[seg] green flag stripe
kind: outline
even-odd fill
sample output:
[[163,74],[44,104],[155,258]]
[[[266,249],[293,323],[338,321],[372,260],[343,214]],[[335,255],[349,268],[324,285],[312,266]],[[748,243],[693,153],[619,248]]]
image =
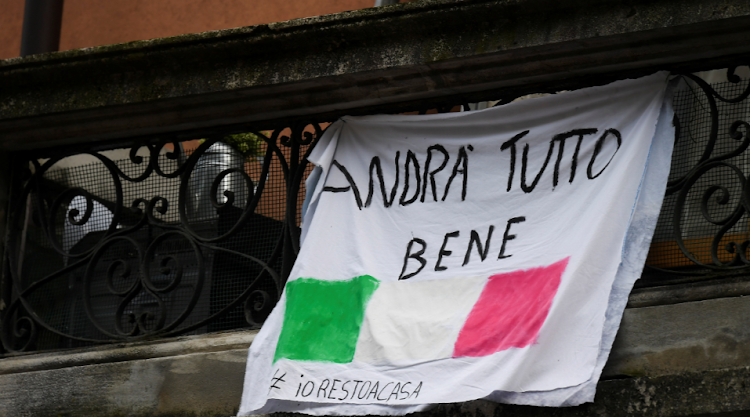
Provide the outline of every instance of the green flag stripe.
[[330,281],[311,278],[302,278],[286,283],[286,305],[282,328],[275,353],[274,362],[282,358],[339,363],[347,363],[352,361],[367,305],[372,295],[379,285],[379,281],[367,274],[345,281]]

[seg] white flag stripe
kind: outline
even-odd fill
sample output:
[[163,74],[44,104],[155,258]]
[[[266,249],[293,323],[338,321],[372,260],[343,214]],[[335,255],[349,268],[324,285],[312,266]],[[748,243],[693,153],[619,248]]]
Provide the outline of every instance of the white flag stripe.
[[455,342],[467,316],[478,299],[487,280],[486,276],[445,280],[383,282],[372,297],[367,307],[354,358],[355,361],[373,364],[392,363],[410,364],[432,360],[451,358]]

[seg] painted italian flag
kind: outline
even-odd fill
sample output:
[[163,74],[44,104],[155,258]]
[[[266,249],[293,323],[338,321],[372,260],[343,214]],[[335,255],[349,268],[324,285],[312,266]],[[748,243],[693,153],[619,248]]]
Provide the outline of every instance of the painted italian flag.
[[286,304],[282,328],[275,353],[274,362],[284,358],[293,360],[344,363],[356,362],[398,365],[450,358],[487,356],[511,348],[522,348],[535,343],[558,289],[569,257],[550,265],[481,277],[418,281],[380,281],[368,275],[341,281],[301,278],[288,282],[286,288]]

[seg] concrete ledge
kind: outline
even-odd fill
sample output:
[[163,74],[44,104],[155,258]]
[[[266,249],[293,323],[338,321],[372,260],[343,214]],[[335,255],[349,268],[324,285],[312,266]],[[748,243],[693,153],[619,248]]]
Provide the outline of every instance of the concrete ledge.
[[[235,413],[240,400],[248,347],[256,336],[254,331],[239,331],[166,340],[12,356],[0,360],[0,417],[24,415],[39,416],[73,415],[90,416],[226,416]],[[731,412],[750,412],[750,340],[750,297],[733,297],[648,307],[627,309],[594,403],[575,408],[555,409],[511,406],[479,401],[437,407],[425,416],[579,416],[694,415]]]
[[718,277],[712,280],[701,280],[693,282],[666,284],[660,286],[645,288],[636,288],[631,292],[627,306],[629,308],[637,308],[691,302],[720,298],[750,296],[750,280],[744,276],[738,277]]
[[150,359],[143,359],[112,363],[93,364],[56,369],[0,375],[0,417],[35,416],[227,416],[236,414],[239,405],[247,355],[247,349],[234,349],[219,352],[197,353]]
[[[246,349],[236,349],[219,352],[200,353],[114,363],[93,364],[52,370],[0,375],[0,417],[73,415],[78,416],[228,416],[236,414],[240,399],[246,358]],[[415,416],[436,417],[552,416],[565,417],[604,416],[608,417],[653,415],[658,416],[693,416],[735,413],[742,415],[750,411],[750,397],[747,393],[750,386],[750,367],[733,368],[646,377],[607,380],[600,382],[594,403],[568,408],[545,408],[505,405],[482,401],[441,405]]]
[[564,408],[550,408],[504,405],[483,401],[475,401],[466,403],[441,405],[429,412],[413,414],[434,417],[482,417],[486,416],[523,417],[595,417],[666,416],[733,416],[748,415],[750,411],[750,396],[747,391],[750,386],[750,367],[688,373],[650,378],[634,378],[603,381],[598,384],[595,402],[576,407]]
[[250,124],[267,126],[302,118],[332,119],[347,113],[368,113],[410,108],[431,100],[470,101],[592,85],[660,70],[691,71],[721,67],[750,58],[750,4],[727,0],[591,1],[560,2],[545,0],[432,0],[260,26],[12,59],[0,63],[0,149],[18,150],[119,140],[139,136],[206,129],[221,125]]
[[126,343],[115,345],[107,345],[67,351],[60,351],[11,355],[0,360],[0,375],[59,369],[70,367],[106,363],[114,363],[128,361],[186,355],[199,353],[203,354],[221,352],[231,350],[248,350],[258,331],[246,331],[181,337],[172,339],[144,342]]
[[624,316],[604,373],[605,377],[628,376],[655,376],[716,369],[740,367],[750,364],[750,313],[750,297],[734,297],[667,305],[627,309]]

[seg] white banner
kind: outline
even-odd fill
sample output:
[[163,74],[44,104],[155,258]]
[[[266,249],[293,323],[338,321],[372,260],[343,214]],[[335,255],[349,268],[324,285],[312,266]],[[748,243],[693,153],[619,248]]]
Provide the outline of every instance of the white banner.
[[487,398],[504,402],[552,406],[573,405],[592,400],[595,386],[615,335],[632,283],[639,277],[658,214],[668,174],[672,142],[671,109],[665,97],[667,73],[659,73],[648,77],[518,102],[481,111],[433,115],[345,117],[329,127],[309,159],[317,166],[309,181],[301,250],[281,299],[250,348],[240,415],[296,410],[312,414],[403,414],[423,409],[425,405]]

